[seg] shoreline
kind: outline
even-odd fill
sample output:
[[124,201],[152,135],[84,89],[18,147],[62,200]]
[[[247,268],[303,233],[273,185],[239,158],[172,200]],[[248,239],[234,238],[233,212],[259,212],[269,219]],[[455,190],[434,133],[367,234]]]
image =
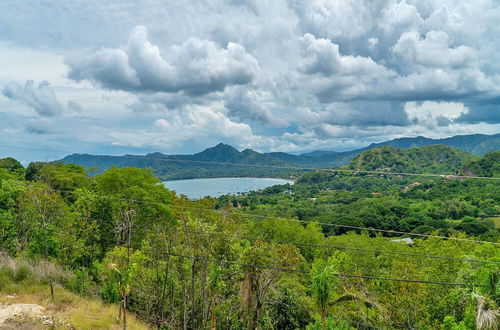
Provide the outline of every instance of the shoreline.
[[276,180],[287,181],[290,183],[295,183],[296,179],[273,178],[266,177],[215,177],[211,178],[201,178],[181,179],[166,180],[162,180],[161,179],[162,183],[169,182],[183,181],[196,180],[207,180],[228,179],[257,179]]

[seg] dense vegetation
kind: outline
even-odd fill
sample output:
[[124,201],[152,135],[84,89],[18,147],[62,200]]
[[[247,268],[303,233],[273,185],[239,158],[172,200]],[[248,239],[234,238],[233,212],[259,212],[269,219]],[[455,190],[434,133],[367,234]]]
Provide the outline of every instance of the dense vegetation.
[[[444,139],[431,139],[423,137],[407,138],[401,138],[371,145],[364,148],[344,152],[326,151],[318,151],[297,155],[281,152],[259,153],[250,149],[239,151],[229,145],[221,144],[192,155],[167,155],[160,153],[153,153],[145,155],[101,156],[82,154],[75,154],[64,157],[62,161],[81,165],[89,169],[93,169],[94,173],[99,173],[114,166],[122,167],[152,168],[155,175],[163,180],[221,177],[275,177],[288,178],[303,174],[303,170],[295,169],[295,167],[317,168],[327,168],[343,166],[349,163],[354,157],[367,150],[382,148],[377,150],[386,150],[386,147],[405,149],[438,144],[445,146],[450,146],[475,155],[483,155],[487,152],[500,149],[500,134],[490,135],[472,135],[456,136]],[[444,152],[452,158],[463,160],[466,154],[450,148]],[[437,165],[433,170],[437,171],[441,169],[437,162],[441,160],[434,154],[431,160],[433,165]],[[226,165],[226,163],[252,165],[246,166]],[[420,159],[413,159],[414,163]]]
[[468,162],[463,166],[462,171],[465,174],[478,176],[493,177],[500,177],[500,151],[487,153],[483,158],[477,160]]
[[[27,169],[11,165],[0,167],[0,249],[19,259],[38,260],[47,259],[75,275],[65,286],[83,296],[98,296],[107,303],[116,304],[116,315],[125,315],[130,311],[152,326],[165,329],[197,329],[201,328],[236,329],[397,329],[494,329],[499,323],[499,231],[490,219],[500,213],[500,185],[494,180],[405,177],[386,174],[349,174],[331,171],[307,173],[293,185],[277,186],[244,195],[189,201],[169,192],[150,171],[132,168],[113,168],[89,178],[82,166],[59,163],[31,163]],[[417,234],[443,235],[452,239],[362,230],[354,227],[407,231]],[[403,237],[412,237],[412,243],[396,240]],[[57,279],[50,277],[45,290]],[[427,282],[444,282],[458,285],[432,284]],[[61,294],[56,285],[54,295]]]
[[399,149],[392,147],[382,147],[376,148],[366,151],[355,157],[353,161],[346,168],[356,170],[399,172],[422,173],[445,174],[455,174],[462,166],[465,162],[473,160],[475,156],[455,148],[439,145],[430,145],[417,148],[403,149]]

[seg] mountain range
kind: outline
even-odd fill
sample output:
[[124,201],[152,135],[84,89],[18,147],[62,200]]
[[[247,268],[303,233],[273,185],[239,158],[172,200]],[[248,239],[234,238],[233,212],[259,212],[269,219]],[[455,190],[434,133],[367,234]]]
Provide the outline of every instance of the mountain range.
[[260,153],[250,149],[240,151],[229,145],[221,143],[215,146],[191,155],[167,155],[159,152],[141,155],[106,156],[100,155],[78,154],[68,155],[59,161],[78,164],[90,169],[95,173],[99,173],[112,166],[125,167],[151,168],[158,177],[164,180],[215,177],[237,177],[248,176],[263,177],[267,176],[284,177],[295,176],[312,168],[339,167],[348,164],[358,155],[365,151],[381,147],[392,147],[400,149],[405,149],[431,145],[443,145],[453,147],[480,157],[490,151],[500,150],[500,134],[490,135],[475,134],[450,137],[443,139],[433,139],[424,137],[406,138],[401,138],[379,143],[375,143],[363,148],[344,152],[326,151],[322,150],[297,155],[281,152]]

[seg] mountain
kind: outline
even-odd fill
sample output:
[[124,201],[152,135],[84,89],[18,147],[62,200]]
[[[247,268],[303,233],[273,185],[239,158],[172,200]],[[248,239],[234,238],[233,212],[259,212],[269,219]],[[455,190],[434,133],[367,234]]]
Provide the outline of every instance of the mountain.
[[420,147],[405,149],[396,148],[389,146],[377,147],[373,149],[365,151],[355,157],[353,161],[346,167],[350,169],[359,170],[397,172],[448,174],[456,174],[465,162],[469,162],[475,160],[476,156],[458,149],[452,147],[441,145],[428,145]]
[[319,167],[340,166],[347,164],[357,155],[366,150],[374,149],[378,147],[389,146],[402,149],[413,148],[429,145],[444,145],[453,147],[470,153],[476,155],[481,156],[489,152],[500,149],[500,134],[489,135],[477,134],[472,135],[463,135],[440,139],[427,138],[422,136],[411,138],[400,138],[378,143],[374,143],[366,147],[359,149],[345,152],[325,151],[315,151],[299,155],[297,161],[290,161],[298,164],[305,165],[315,164]]
[[[215,146],[191,155],[166,155],[158,152],[144,155],[105,156],[82,154],[73,154],[65,157],[60,161],[79,164],[87,168],[94,168],[96,174],[112,166],[125,167],[151,168],[158,177],[165,180],[216,177],[238,177],[247,176],[264,177],[269,176],[286,178],[298,175],[310,168],[324,168],[339,167],[348,164],[358,155],[365,151],[385,147],[405,149],[431,145],[443,145],[453,147],[475,155],[482,155],[489,151],[500,150],[500,134],[490,135],[475,134],[471,135],[458,136],[442,139],[432,139],[423,137],[409,138],[400,138],[376,144],[372,144],[364,148],[344,152],[326,151],[317,151],[295,155],[282,152],[260,153],[250,149],[240,151],[229,145],[221,143]],[[458,155],[445,153],[454,159],[462,158]],[[410,167],[411,162],[404,163]],[[397,157],[407,157],[402,154]],[[442,167],[442,170],[451,169]],[[418,161],[424,161],[425,157]]]
[[[218,177],[242,177],[247,176],[264,177],[268,176],[288,178],[303,171],[293,169],[296,165],[283,161],[268,154],[264,154],[248,149],[240,152],[231,146],[221,143],[201,152],[190,155],[166,155],[158,152],[145,155],[104,156],[83,154],[74,154],[64,157],[61,161],[69,163],[75,163],[94,170],[95,174],[101,172],[113,166],[126,167],[151,168],[158,177],[164,180]],[[274,169],[268,166],[277,166]],[[266,165],[261,167],[258,165]]]
[[412,148],[427,145],[435,145],[437,144],[450,146],[468,152],[472,154],[481,156],[489,152],[500,149],[500,134],[489,135],[477,134],[472,135],[461,135],[440,139],[433,139],[420,136],[413,138],[401,138],[388,141],[377,144],[373,144],[368,147],[370,150],[372,147],[383,146],[391,146],[397,148]]

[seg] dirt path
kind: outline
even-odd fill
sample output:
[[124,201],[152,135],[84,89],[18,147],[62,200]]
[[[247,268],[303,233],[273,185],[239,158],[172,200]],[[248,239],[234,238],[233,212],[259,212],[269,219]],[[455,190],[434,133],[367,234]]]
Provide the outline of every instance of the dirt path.
[[0,303],[0,329],[29,329],[33,326],[39,325],[40,326],[51,326],[53,323],[50,317],[44,314],[45,308],[39,305],[34,304],[14,303]]

